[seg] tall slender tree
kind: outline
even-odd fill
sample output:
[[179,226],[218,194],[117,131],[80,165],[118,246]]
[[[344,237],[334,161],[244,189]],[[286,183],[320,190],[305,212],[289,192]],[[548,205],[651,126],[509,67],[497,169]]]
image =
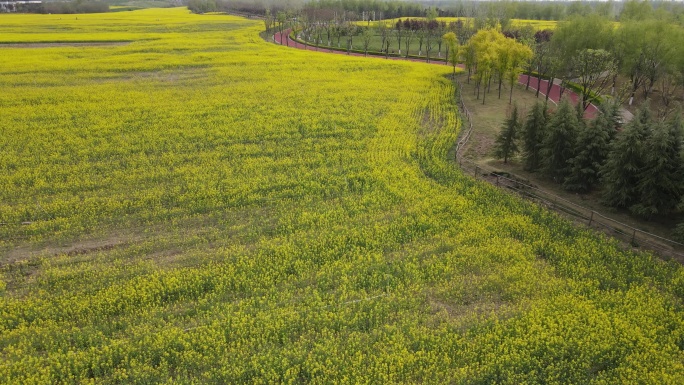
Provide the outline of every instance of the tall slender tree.
[[646,163],[643,143],[647,141],[650,135],[650,127],[652,123],[648,105],[644,104],[639,110],[635,118],[626,125],[622,131],[618,133],[611,146],[605,165],[601,170],[601,178],[603,186],[603,200],[606,205],[616,207],[629,207],[636,203],[639,197],[639,191],[638,187],[639,177]]
[[575,156],[576,143],[578,128],[578,122],[576,114],[567,99],[563,99],[560,103],[557,110],[550,119],[547,128],[547,134],[543,142],[543,146],[541,150],[543,170],[545,174],[558,183],[562,183],[569,173],[570,169],[568,161]]
[[518,152],[517,140],[522,124],[518,116],[518,110],[517,105],[514,105],[513,109],[510,115],[506,120],[496,140],[495,152],[495,156],[500,159],[503,159],[505,163]]
[[459,56],[459,52],[458,41],[456,36],[454,32],[447,32],[443,37],[443,39],[446,43],[446,56],[447,62],[452,64],[453,67],[452,78],[456,75],[456,67],[458,63]]
[[514,41],[512,42],[507,42],[509,52],[510,50],[508,67],[506,69],[506,75],[509,88],[510,86],[509,97],[509,104],[513,103],[512,102],[513,89],[528,62],[532,59],[533,55],[532,50],[527,45]]
[[541,150],[545,135],[547,123],[547,108],[545,103],[538,102],[534,104],[527,118],[523,127],[522,134],[524,161],[524,166],[527,171],[535,171],[541,167]]
[[401,56],[402,38],[403,38],[404,28],[403,30],[404,25],[401,19],[399,19],[396,23],[393,31],[393,35],[396,39],[398,46],[398,55]]
[[654,124],[651,134],[644,147],[644,168],[637,174],[638,182],[637,188],[639,198],[637,202],[630,207],[630,212],[649,219],[654,215],[666,215],[673,211],[681,199],[684,185],[684,169],[681,158],[682,142],[681,121],[678,116],[673,121]]
[[[575,157],[569,160],[570,171],[563,183],[564,188],[571,191],[584,192],[588,192],[597,185],[600,179],[599,173],[605,162],[608,156],[611,142],[615,135],[616,129],[615,118],[616,114],[613,112],[620,107],[613,103],[605,103],[601,107],[598,117],[590,124],[582,124],[578,136],[575,152]],[[579,102],[577,106],[582,106]]]

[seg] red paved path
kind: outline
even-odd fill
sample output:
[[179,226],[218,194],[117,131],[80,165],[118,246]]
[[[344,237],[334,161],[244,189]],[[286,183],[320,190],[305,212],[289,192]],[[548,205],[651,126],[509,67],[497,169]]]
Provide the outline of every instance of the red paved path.
[[[295,41],[289,38],[289,30],[283,32],[282,41],[289,46],[295,48],[321,52],[340,54],[347,55],[347,52],[305,45]],[[561,88],[558,84],[553,84],[549,93],[549,99],[556,103],[560,101]],[[599,110],[592,103],[586,110],[584,114],[585,118],[594,118]],[[562,96],[567,96],[574,105],[580,98],[576,93],[566,88]],[[540,94],[545,96],[548,85],[548,80],[542,80]],[[409,59],[398,57],[387,57],[391,60],[406,60],[426,63],[426,60],[416,59]],[[530,79],[530,88],[536,92],[538,80],[535,76]],[[520,84],[526,85],[528,75],[520,75],[519,80]],[[281,34],[277,32],[274,36],[276,43],[280,44],[281,40]],[[364,56],[363,54],[351,52],[348,55],[355,56]],[[427,64],[443,65],[447,65],[440,61]],[[373,56],[377,58],[380,56]]]

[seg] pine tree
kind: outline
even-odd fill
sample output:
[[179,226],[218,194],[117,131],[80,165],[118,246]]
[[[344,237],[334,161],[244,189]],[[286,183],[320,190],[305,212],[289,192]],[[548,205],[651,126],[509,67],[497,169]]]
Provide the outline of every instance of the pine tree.
[[546,104],[538,101],[531,110],[523,127],[522,133],[523,149],[525,169],[529,171],[536,171],[541,165],[541,160],[540,151],[544,138],[545,130],[547,122]]
[[569,174],[563,183],[564,188],[571,191],[584,192],[590,191],[599,181],[599,172],[605,163],[607,157],[610,150],[610,145],[616,133],[615,111],[618,108],[616,104],[610,103],[602,104],[599,114],[596,118],[590,125],[582,124],[580,130],[575,151],[575,157],[569,160],[570,170]]
[[584,109],[582,106],[582,105],[581,101],[577,101],[579,102],[575,105],[575,111],[577,116],[578,122],[582,123],[583,121],[584,123],[583,117],[584,119]]
[[543,169],[544,173],[557,182],[562,183],[568,174],[570,169],[567,161],[574,157],[575,145],[577,138],[578,126],[578,122],[576,114],[566,98],[559,104],[557,112],[550,119],[546,129],[547,133],[545,137],[541,151]]
[[495,156],[500,159],[503,158],[505,163],[507,163],[508,159],[518,152],[517,142],[518,135],[522,125],[518,117],[518,110],[517,105],[514,105],[511,115],[505,122],[496,140],[495,152]]
[[612,144],[606,163],[601,172],[603,187],[603,200],[606,205],[617,207],[628,207],[636,203],[639,198],[638,177],[645,165],[644,144],[650,135],[651,119],[647,103],[645,103],[631,122],[627,124],[622,132],[618,133]]
[[652,129],[652,133],[645,145],[644,166],[642,170],[637,176],[639,201],[630,207],[631,212],[649,219],[654,215],[666,215],[673,211],[679,202],[683,191],[684,170],[681,157],[682,137],[680,119],[676,118],[672,122],[655,124]]

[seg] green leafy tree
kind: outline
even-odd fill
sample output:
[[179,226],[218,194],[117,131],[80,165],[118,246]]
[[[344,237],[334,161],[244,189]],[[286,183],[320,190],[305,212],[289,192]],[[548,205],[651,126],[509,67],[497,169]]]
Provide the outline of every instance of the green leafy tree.
[[681,28],[665,20],[657,20],[653,19],[642,21],[629,21],[621,24],[616,33],[616,41],[620,43],[622,59],[621,63],[621,72],[630,79],[631,86],[630,105],[632,104],[636,92],[641,86],[647,98],[657,81],[666,73],[666,69],[676,63],[678,53],[682,51],[680,42]]
[[264,24],[266,29],[266,32],[269,33],[271,32],[271,28],[274,23],[275,20],[269,9],[267,7],[265,14],[264,20]]
[[413,30],[409,28],[405,28],[403,36],[404,36],[404,46],[406,50],[406,54],[405,57],[408,58],[410,54],[410,46],[412,41],[416,35],[416,31]]
[[498,98],[501,99],[502,86],[510,65],[513,44],[517,42],[513,39],[506,38],[495,41],[498,43],[495,45],[496,53],[496,58],[493,64],[493,68],[498,86]]
[[[367,27],[363,29],[362,35],[362,39],[364,51],[364,56],[367,56],[370,43],[373,37],[373,33],[371,29]],[[383,46],[384,44],[384,39],[383,41]]]
[[508,66],[506,70],[506,74],[508,85],[510,89],[509,94],[509,104],[512,104],[512,96],[514,87],[528,62],[532,60],[533,54],[532,50],[526,45],[515,41],[511,39],[505,39],[513,42],[508,42],[509,58]]
[[454,32],[449,32],[443,35],[443,39],[446,43],[446,57],[448,62],[452,64],[453,70],[452,77],[454,77],[456,73],[456,67],[458,63],[459,56],[459,52],[458,41],[456,36]]
[[282,46],[283,40],[283,30],[284,24],[286,20],[286,16],[285,12],[279,11],[276,16],[276,20],[279,26],[280,36],[280,43]]
[[614,28],[610,20],[601,17],[595,14],[587,16],[576,16],[565,22],[560,22],[551,39],[552,49],[554,53],[557,76],[565,83],[570,79],[575,78],[575,68],[584,66],[585,64],[577,61],[582,59],[586,59],[591,57],[582,57],[581,52],[588,49],[598,50],[601,49],[606,49],[611,45]]
[[425,34],[426,44],[426,61],[430,63],[430,54],[434,44],[433,38],[437,30],[438,24],[436,20],[438,13],[434,7],[430,7],[426,13],[426,22],[422,24],[424,29]]
[[468,85],[472,74],[475,68],[477,62],[476,55],[476,46],[469,41],[468,43],[460,48],[460,53],[464,60],[464,64],[468,73],[467,80]]
[[541,155],[540,153],[545,135],[547,120],[547,109],[545,103],[537,102],[529,113],[522,130],[522,136],[524,160],[524,166],[527,171],[536,171],[541,165]]
[[485,89],[482,95],[483,104],[485,104],[486,94],[500,57],[500,52],[499,47],[503,44],[505,39],[504,35],[497,31],[492,29],[478,31],[468,42],[468,46],[473,49],[475,63],[477,68],[476,77],[476,82],[477,96],[479,99],[481,87]]
[[603,49],[583,49],[576,54],[572,60],[572,76],[580,87],[581,91],[581,101],[582,111],[586,110],[589,105],[595,98],[599,96],[612,84],[613,74],[617,72],[617,67],[611,54],[607,51]]
[[392,36],[396,39],[398,46],[398,55],[401,56],[401,46],[404,31],[403,27],[403,23],[401,19],[396,22],[394,29],[392,31]]
[[560,103],[557,110],[550,119],[547,128],[547,134],[543,142],[543,146],[541,150],[543,170],[545,174],[558,183],[562,183],[570,171],[568,161],[574,157],[578,127],[577,115],[567,99],[563,99]]
[[388,26],[385,21],[379,21],[377,24],[377,32],[381,39],[381,46],[383,50],[386,45],[386,41],[390,38],[390,29]]
[[357,25],[352,22],[348,22],[345,27],[345,28],[344,32],[347,38],[347,55],[349,55],[351,50],[353,49],[353,38],[356,33],[358,28]]
[[422,51],[425,40],[427,36],[427,29],[422,27],[422,24],[421,27],[415,31],[415,34],[417,38],[419,46],[419,49],[418,56],[422,56],[423,51]]
[[507,118],[496,140],[495,152],[495,156],[500,159],[503,159],[505,163],[518,152],[517,140],[522,124],[518,116],[518,110],[517,105],[514,105],[513,109],[509,118]]
[[620,20],[622,22],[631,20],[642,21],[646,19],[651,17],[653,10],[651,3],[647,1],[635,0],[630,0],[625,2],[622,8],[620,15]]

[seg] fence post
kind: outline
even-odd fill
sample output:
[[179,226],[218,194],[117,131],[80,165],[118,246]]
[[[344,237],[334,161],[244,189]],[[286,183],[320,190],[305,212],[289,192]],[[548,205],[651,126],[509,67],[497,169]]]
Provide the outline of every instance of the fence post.
[[592,209],[590,217],[588,224],[588,226],[591,226],[594,214],[594,212]]
[[479,166],[476,166],[474,172],[474,176],[477,177],[479,173]]
[[499,176],[497,173],[496,178],[496,186],[499,187]]
[[631,244],[634,245],[636,230],[635,228],[633,231],[632,239],[631,240]]

